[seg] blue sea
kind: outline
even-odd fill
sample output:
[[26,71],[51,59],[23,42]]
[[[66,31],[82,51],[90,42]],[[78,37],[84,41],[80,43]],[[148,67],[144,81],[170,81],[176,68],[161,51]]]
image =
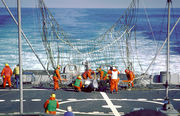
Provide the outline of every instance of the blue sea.
[[[60,26],[68,36],[72,42],[79,44],[79,48],[84,48],[91,47],[91,44],[83,43],[97,38],[111,28],[123,14],[126,9],[121,9],[109,8],[105,9],[97,8],[99,9],[71,8],[49,8],[50,11]],[[161,46],[165,40],[167,31],[167,10],[159,8],[160,9],[155,8],[151,9],[146,9],[147,11],[143,9],[138,9],[137,18],[137,22],[135,26],[136,30],[136,40],[130,39],[131,43],[129,46],[132,48],[130,53],[135,54],[139,57],[132,57],[133,66],[137,72],[144,72],[150,64],[155,55],[157,51]],[[0,8],[0,71],[3,68],[5,63],[8,63],[12,69],[18,64],[18,33],[17,26],[11,17],[8,13],[5,8]],[[48,64],[47,56],[41,37],[42,33],[40,29],[39,17],[39,9],[35,8],[22,8],[22,29],[32,45],[37,54],[45,66]],[[180,22],[179,22],[173,32],[171,36],[170,43],[170,71],[174,73],[180,73]],[[43,69],[41,65],[35,56],[23,37],[22,38],[22,55],[23,69],[28,70],[36,70]],[[148,73],[158,73],[166,70],[166,45],[159,55]],[[121,55],[118,53],[120,52],[106,55],[102,51],[102,55],[108,59],[107,56],[112,56],[110,58],[114,60],[113,65],[116,65],[120,71],[124,71],[125,67],[123,64],[123,61],[119,60]],[[71,63],[75,60],[72,55],[72,51],[66,52],[66,55],[63,51],[63,45],[62,47],[61,56],[68,56],[65,60],[60,60],[61,65],[65,66],[66,64]],[[176,8],[171,10],[171,29],[175,23],[180,16],[180,8]],[[16,18],[17,20],[17,11],[14,7],[10,9]],[[94,64],[90,62],[92,67],[97,68],[97,64]],[[89,59],[87,55],[86,60],[91,60],[92,56]],[[102,61],[97,63],[99,65],[104,62]],[[131,30],[135,32],[135,29]],[[152,30],[153,32],[154,35],[152,35]],[[95,55],[92,57],[97,57]],[[139,63],[141,64],[139,67]]]

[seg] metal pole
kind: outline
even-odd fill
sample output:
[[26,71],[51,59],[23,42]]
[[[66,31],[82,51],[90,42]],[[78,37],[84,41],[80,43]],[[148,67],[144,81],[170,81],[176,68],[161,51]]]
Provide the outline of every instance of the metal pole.
[[167,27],[168,25],[167,30],[167,65],[166,69],[167,67],[166,71],[167,69],[166,83],[166,99],[168,99],[168,91],[169,85],[168,87],[169,79],[169,63],[170,55],[169,57],[170,53],[170,45],[169,47],[170,41],[170,4],[171,0],[167,0],[168,2],[168,22]]
[[[32,46],[30,42],[24,33],[22,29],[21,28],[21,32],[26,41],[30,47],[36,57],[42,66],[44,70],[45,70],[49,77],[50,77],[50,75],[48,71],[45,67],[36,53]],[[16,24],[18,25],[18,23],[15,18],[6,4],[4,0],[1,0],[4,5],[11,16]]]
[[22,52],[21,37],[21,9],[20,5],[21,7],[20,0],[17,0],[18,14],[18,34],[19,42],[18,40],[19,48],[19,69],[20,73],[19,71],[20,75],[20,114],[24,113],[23,112],[23,89],[22,74],[22,55],[21,57]]

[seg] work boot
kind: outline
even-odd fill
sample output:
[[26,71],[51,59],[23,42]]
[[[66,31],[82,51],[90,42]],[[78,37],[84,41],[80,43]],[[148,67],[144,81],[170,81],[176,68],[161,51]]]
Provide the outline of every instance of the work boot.
[[12,86],[10,86],[9,89],[12,89]]

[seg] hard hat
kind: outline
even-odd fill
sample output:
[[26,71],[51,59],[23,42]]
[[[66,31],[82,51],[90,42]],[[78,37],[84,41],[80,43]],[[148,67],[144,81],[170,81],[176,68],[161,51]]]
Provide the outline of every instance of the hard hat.
[[57,65],[57,68],[60,69],[60,65]]
[[126,73],[130,71],[128,70],[127,68],[125,71]]
[[54,93],[50,95],[52,96],[50,97],[54,97],[55,99],[56,95]]
[[78,79],[81,79],[81,76],[78,76]]
[[113,65],[113,69],[117,69],[114,67]]
[[5,66],[9,66],[10,65],[6,63]]

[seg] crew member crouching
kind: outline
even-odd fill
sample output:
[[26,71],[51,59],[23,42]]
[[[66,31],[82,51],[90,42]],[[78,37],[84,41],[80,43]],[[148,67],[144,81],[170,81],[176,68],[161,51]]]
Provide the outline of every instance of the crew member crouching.
[[75,91],[76,89],[79,93],[81,90],[82,86],[82,82],[81,78],[82,80],[81,76],[78,76],[76,80],[75,81],[74,85]]

